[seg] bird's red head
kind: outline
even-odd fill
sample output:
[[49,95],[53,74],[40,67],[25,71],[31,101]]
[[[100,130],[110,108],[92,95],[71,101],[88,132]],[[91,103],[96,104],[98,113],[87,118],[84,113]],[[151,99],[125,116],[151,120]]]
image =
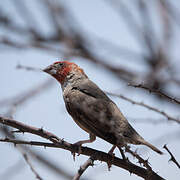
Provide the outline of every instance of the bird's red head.
[[73,71],[78,71],[76,72],[82,73],[84,74],[83,70],[78,66],[74,63],[66,61],[59,61],[57,62],[56,62],[44,69],[43,71],[51,75],[55,78],[62,84],[63,84],[67,76],[68,75]]

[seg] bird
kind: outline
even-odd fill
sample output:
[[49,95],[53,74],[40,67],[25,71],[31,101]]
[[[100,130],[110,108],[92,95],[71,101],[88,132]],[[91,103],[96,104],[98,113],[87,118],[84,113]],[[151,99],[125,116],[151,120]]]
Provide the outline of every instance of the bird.
[[49,74],[57,80],[60,84],[62,89],[64,102],[67,110],[70,115],[77,125],[89,134],[89,139],[76,142],[75,144],[80,146],[87,143],[91,143],[95,141],[97,136],[98,137],[108,142],[113,145],[113,146],[109,152],[112,153],[116,147],[120,148],[125,147],[129,144],[142,145],[148,146],[150,148],[154,151],[160,154],[164,154],[160,150],[153,145],[148,142],[141,136],[138,133],[131,125],[122,113],[118,107],[95,83],[91,81],[85,73],[83,69],[76,64],[72,62],[66,61],[58,61],[46,67],[43,71]]

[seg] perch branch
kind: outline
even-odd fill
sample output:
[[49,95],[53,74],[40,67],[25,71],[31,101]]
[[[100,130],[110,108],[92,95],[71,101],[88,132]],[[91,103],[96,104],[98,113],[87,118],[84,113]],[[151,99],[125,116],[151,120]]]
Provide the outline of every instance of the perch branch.
[[[33,127],[20,122],[16,121],[12,119],[7,118],[0,116],[0,123],[17,129],[21,131],[22,132],[26,132],[37,135],[41,137],[49,140],[56,146],[60,148],[65,149],[71,152],[75,152],[78,153],[79,151],[79,147],[75,145],[69,143],[57,137],[57,136],[50,132],[44,130],[40,128]],[[112,163],[114,165],[120,167],[145,179],[158,180],[162,180],[163,178],[161,177],[153,171],[140,167],[130,162],[125,161],[122,159],[115,157],[114,156]],[[83,147],[81,148],[82,152],[81,154],[92,157],[93,155],[95,161],[96,160],[100,160],[98,161],[108,162],[112,159],[111,155],[108,154],[101,151],[100,151],[86,147]]]

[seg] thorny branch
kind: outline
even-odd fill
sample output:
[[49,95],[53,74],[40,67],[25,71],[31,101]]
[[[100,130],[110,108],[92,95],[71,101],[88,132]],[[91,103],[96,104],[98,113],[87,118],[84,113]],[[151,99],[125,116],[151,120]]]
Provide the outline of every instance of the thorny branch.
[[[28,152],[32,158],[38,160],[38,162],[42,164],[42,165],[46,167],[50,170],[66,179],[70,180],[74,177],[64,169],[60,167],[49,159],[46,154],[46,157],[41,154],[43,153],[39,153],[26,147],[27,146],[21,146],[21,148],[25,151],[23,152]],[[29,141],[18,140],[6,138],[4,139],[0,139],[1,142],[6,142],[13,143],[16,148],[16,146],[17,144],[22,145],[41,146],[44,147],[52,147],[57,148],[59,147],[55,147],[53,143],[48,143],[32,141],[28,142]],[[4,177],[8,178],[6,177],[8,176],[4,175],[0,178]],[[14,168],[17,167],[16,165]],[[12,173],[12,170],[11,171]],[[16,171],[17,173],[17,170]]]
[[[113,165],[120,167],[145,179],[153,180],[157,179],[162,180],[163,178],[158,175],[153,171],[148,169],[145,169],[134,164],[128,161],[123,161],[125,160],[115,157],[113,157],[113,161],[111,155],[108,154],[103,152],[86,147],[83,147],[81,148],[82,152],[81,154],[88,156],[93,156],[94,160],[100,160],[98,161],[109,162],[111,159]],[[52,146],[64,149],[69,151],[78,153],[80,151],[79,150],[78,146],[76,146],[65,141],[57,137],[57,136],[50,132],[44,130],[40,128],[40,129],[35,127],[29,126],[20,122],[16,121],[12,119],[7,118],[0,116],[0,123],[17,129],[21,131],[22,132],[26,132],[37,135],[41,137],[49,140],[52,142]]]
[[158,108],[153,107],[142,102],[138,102],[124,96],[119,94],[109,93],[111,92],[106,92],[108,95],[118,97],[127,101],[133,104],[135,104],[146,108],[153,111],[158,113],[166,117],[169,121],[173,121],[179,123],[180,123],[180,120],[173,117],[169,115],[165,112],[157,109]]
[[[20,138],[15,136],[15,133],[12,134],[8,127],[6,126],[2,126],[0,129],[1,133],[4,134],[6,140],[10,139],[9,140],[9,141],[14,142],[14,146],[17,147],[15,148],[21,151],[19,152],[28,152],[29,157],[30,156],[34,159],[50,170],[60,176],[66,179],[71,180],[73,177],[65,168],[61,167],[54,162],[49,158],[47,157],[47,153],[45,157],[43,154],[36,151],[26,146],[24,146],[26,143],[27,142],[20,139]],[[1,178],[5,177],[6,173],[3,177],[1,175]],[[20,146],[16,146],[16,144],[20,144],[18,145]],[[48,147],[48,144],[47,146],[45,145],[44,147]],[[10,175],[9,173],[8,175]],[[16,142],[17,140],[17,143]]]
[[137,88],[141,88],[146,90],[150,92],[151,93],[152,92],[161,96],[168,99],[169,101],[174,102],[178,104],[180,104],[180,101],[173,97],[171,97],[168,95],[157,89],[152,89],[142,84],[135,84],[129,83],[128,86],[131,86]]
[[174,163],[178,166],[176,167],[180,168],[180,165],[177,161],[172,153],[168,148],[166,144],[165,144],[163,148],[166,149],[167,152],[169,153],[171,157],[169,161],[175,162]]

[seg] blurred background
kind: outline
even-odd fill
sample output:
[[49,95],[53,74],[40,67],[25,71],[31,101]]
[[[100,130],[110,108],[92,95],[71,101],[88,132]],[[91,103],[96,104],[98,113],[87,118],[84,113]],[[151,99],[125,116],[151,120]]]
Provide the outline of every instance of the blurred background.
[[[180,161],[180,102],[180,59],[179,55],[180,29],[180,2],[167,0],[153,0],[149,1],[141,0],[93,0],[89,1],[79,0],[8,0],[0,2],[0,91],[0,115],[11,117],[21,122],[40,128],[42,127],[71,143],[85,139],[89,136],[76,125],[66,111],[64,104],[60,85],[53,79],[46,74],[32,69],[23,67],[43,68],[56,61],[67,60],[77,63],[98,86],[105,91],[115,95],[109,97],[115,102],[132,125],[142,136],[166,153],[162,157],[143,146],[132,146],[143,158],[148,159],[153,170],[166,179],[180,179],[180,172],[176,165],[167,161],[171,158],[163,148],[165,143],[176,158]],[[23,147],[1,142],[0,147],[1,160],[0,165],[0,179],[6,180],[10,179],[15,180],[23,179],[30,180],[36,178],[22,156],[22,152],[26,153],[30,162],[43,179],[71,179],[77,172],[79,166],[85,162],[88,157],[82,155],[78,156],[74,162],[70,152],[60,149],[27,146]],[[113,165],[109,172],[106,164],[96,161],[94,168],[90,167],[83,175],[83,179],[105,180],[112,179],[124,179],[129,180],[141,178]],[[45,141],[40,138],[29,134],[11,134],[11,128],[0,125],[0,138],[9,137],[26,140],[34,140]],[[95,142],[86,146],[107,152],[112,146],[108,143],[98,138]],[[140,84],[154,92],[149,93],[146,89],[133,87],[134,84]],[[138,162],[130,156],[126,154],[134,163]],[[116,156],[121,157],[116,149]],[[124,97],[130,98],[128,102]]]

